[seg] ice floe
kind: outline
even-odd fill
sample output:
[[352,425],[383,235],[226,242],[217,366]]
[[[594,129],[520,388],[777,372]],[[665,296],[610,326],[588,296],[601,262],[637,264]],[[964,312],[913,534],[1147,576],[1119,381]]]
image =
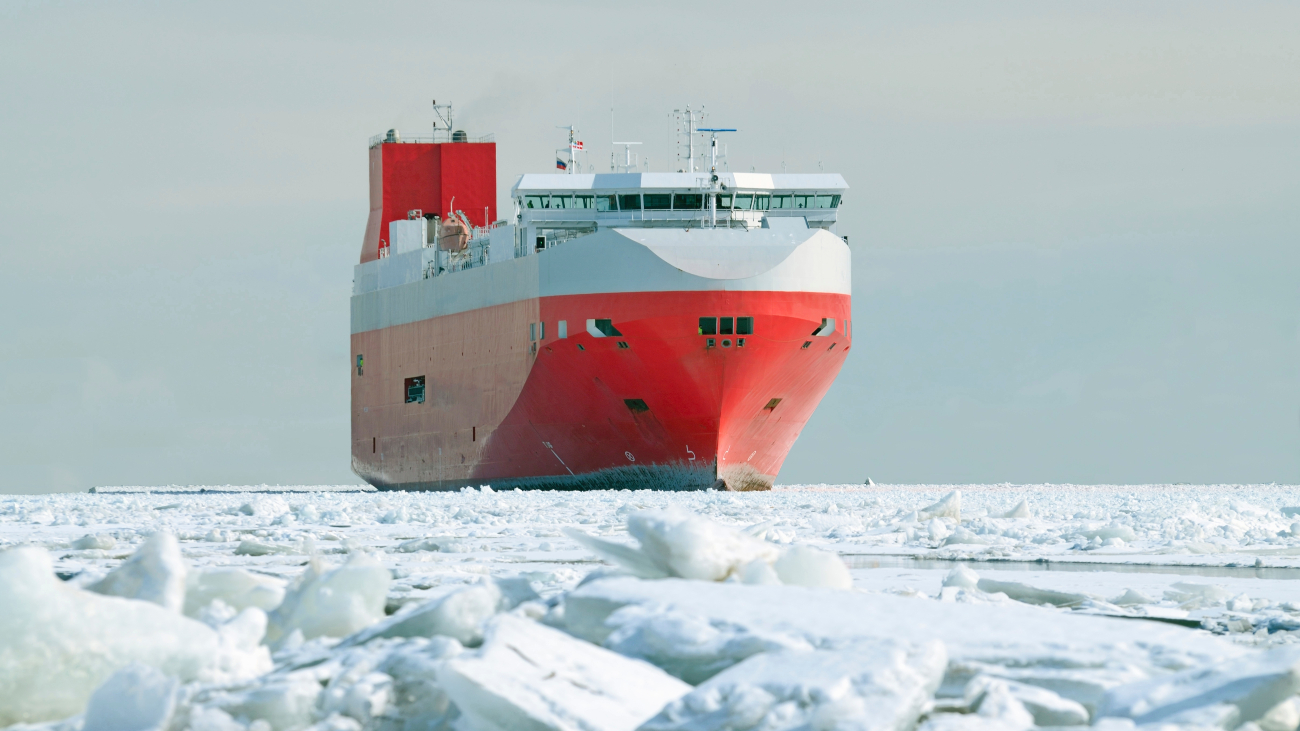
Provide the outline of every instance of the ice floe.
[[239,489],[0,497],[0,724],[40,724],[43,731],[159,728],[168,731],[420,731],[513,728],[564,729],[969,729],[1214,727],[1244,731],[1294,731],[1300,724],[1295,649],[1300,643],[1300,491],[1275,486],[872,486],[781,489],[766,494],[606,492],[580,494],[476,490],[421,494]]

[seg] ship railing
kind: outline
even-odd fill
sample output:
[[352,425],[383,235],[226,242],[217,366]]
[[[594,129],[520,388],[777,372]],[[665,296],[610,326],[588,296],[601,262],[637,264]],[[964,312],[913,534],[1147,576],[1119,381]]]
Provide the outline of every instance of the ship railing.
[[[370,137],[368,146],[372,148],[387,141],[390,144],[413,143],[445,143],[456,142],[451,132],[440,130],[432,135],[401,135],[396,139],[388,141],[386,134],[380,134]],[[487,134],[479,137],[468,137],[458,141],[477,143],[488,143],[495,142],[495,134]]]

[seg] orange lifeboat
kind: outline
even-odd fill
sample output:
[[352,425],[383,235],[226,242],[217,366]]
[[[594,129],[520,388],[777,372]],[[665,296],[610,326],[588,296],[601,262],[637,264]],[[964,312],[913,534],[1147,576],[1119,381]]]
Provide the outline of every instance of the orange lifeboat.
[[438,239],[439,248],[444,251],[455,252],[462,251],[467,248],[470,234],[470,226],[463,213],[457,212],[450,212],[442,222],[439,228]]

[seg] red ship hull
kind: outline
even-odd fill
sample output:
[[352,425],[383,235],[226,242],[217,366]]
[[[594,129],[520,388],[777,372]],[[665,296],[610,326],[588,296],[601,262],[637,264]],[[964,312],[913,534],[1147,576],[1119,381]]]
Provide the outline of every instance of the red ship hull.
[[[845,322],[850,314],[850,296],[825,292],[672,291],[588,294],[541,297],[353,334],[353,353],[366,353],[364,371],[353,373],[353,468],[373,485],[391,489],[452,489],[467,486],[579,489],[610,488],[700,489],[712,486],[738,490],[770,489],[790,448],[840,370],[851,344],[843,328],[827,337],[811,335],[829,317]],[[754,317],[753,334],[705,336],[697,332],[700,316]],[[597,337],[585,330],[588,313],[599,313],[617,323],[619,336]],[[414,375],[427,379],[424,403],[405,403],[403,382]],[[560,320],[567,322],[567,338],[557,338]],[[535,342],[517,336],[536,327]]]

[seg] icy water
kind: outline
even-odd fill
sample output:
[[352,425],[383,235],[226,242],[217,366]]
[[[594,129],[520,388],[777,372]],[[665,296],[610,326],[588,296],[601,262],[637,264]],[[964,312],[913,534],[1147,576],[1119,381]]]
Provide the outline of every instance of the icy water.
[[1226,577],[1274,580],[1300,580],[1300,567],[1266,567],[1223,565],[1210,566],[1175,564],[1066,561],[971,560],[963,559],[919,558],[873,554],[840,554],[850,569],[869,569],[892,568],[937,570],[947,571],[959,565],[976,570],[1008,571],[1163,574],[1208,577]]
[[[731,717],[769,718],[769,728],[791,728],[844,713],[898,714],[928,731],[948,731],[983,713],[997,727],[1059,726],[1087,724],[1106,714],[1150,723],[1169,694],[1156,688],[1142,704],[1123,706],[1117,691],[1186,671],[1206,671],[1183,706],[1213,715],[1227,690],[1247,676],[1297,684],[1300,642],[1300,487],[1272,485],[1001,485],[795,485],[765,493],[537,492],[375,493],[350,486],[136,487],[77,494],[0,497],[0,724],[54,722],[45,731],[78,731],[96,687],[108,698],[156,689],[170,727],[234,731],[355,731],[374,728],[638,728],[708,727],[694,714],[717,703],[757,703],[754,693],[716,688],[750,652],[796,654],[738,666],[775,698],[768,706],[727,707]],[[837,670],[893,679],[888,691],[845,682]],[[544,718],[528,699],[541,697],[569,721]],[[96,646],[97,653],[60,653],[65,646]],[[1000,700],[980,710],[980,698],[996,691]]]

